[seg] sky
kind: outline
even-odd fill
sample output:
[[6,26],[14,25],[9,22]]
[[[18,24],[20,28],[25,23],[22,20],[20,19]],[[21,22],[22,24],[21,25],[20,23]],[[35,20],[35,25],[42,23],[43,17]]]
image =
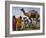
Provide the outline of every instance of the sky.
[[25,11],[26,12],[33,10],[36,10],[40,15],[40,8],[35,8],[29,7],[12,7],[12,16],[24,16],[23,12],[21,10],[19,10],[23,8]]

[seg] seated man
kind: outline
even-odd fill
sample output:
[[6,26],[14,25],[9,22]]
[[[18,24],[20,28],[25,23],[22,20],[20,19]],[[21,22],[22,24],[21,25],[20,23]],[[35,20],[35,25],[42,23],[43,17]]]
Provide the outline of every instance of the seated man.
[[17,21],[16,25],[16,30],[22,30],[22,21],[23,21],[21,16],[15,20]]

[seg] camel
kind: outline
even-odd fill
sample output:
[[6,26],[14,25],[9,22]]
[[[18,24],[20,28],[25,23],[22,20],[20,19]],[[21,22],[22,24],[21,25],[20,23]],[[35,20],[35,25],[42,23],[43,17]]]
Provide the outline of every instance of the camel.
[[[21,9],[20,9],[24,14],[25,16],[29,17],[30,21],[33,21],[30,19],[32,18],[36,18],[36,23],[37,25],[37,21],[40,16],[37,11],[33,10],[28,12],[27,14],[23,8]],[[31,23],[32,23],[33,22],[31,22]]]

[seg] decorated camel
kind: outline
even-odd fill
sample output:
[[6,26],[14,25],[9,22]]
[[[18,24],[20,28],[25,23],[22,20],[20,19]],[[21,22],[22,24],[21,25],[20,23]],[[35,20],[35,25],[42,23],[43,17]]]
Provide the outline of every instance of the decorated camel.
[[25,16],[29,17],[29,18],[32,22],[31,18],[36,18],[36,25],[38,20],[38,19],[40,16],[37,11],[33,10],[26,13],[24,9],[22,7],[21,11],[23,12]]

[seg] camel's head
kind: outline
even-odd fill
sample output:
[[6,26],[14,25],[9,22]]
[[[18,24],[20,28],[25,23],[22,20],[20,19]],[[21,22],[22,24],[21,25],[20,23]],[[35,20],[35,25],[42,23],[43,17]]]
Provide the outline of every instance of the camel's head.
[[24,14],[25,12],[25,11],[22,7],[22,9],[20,9]]

